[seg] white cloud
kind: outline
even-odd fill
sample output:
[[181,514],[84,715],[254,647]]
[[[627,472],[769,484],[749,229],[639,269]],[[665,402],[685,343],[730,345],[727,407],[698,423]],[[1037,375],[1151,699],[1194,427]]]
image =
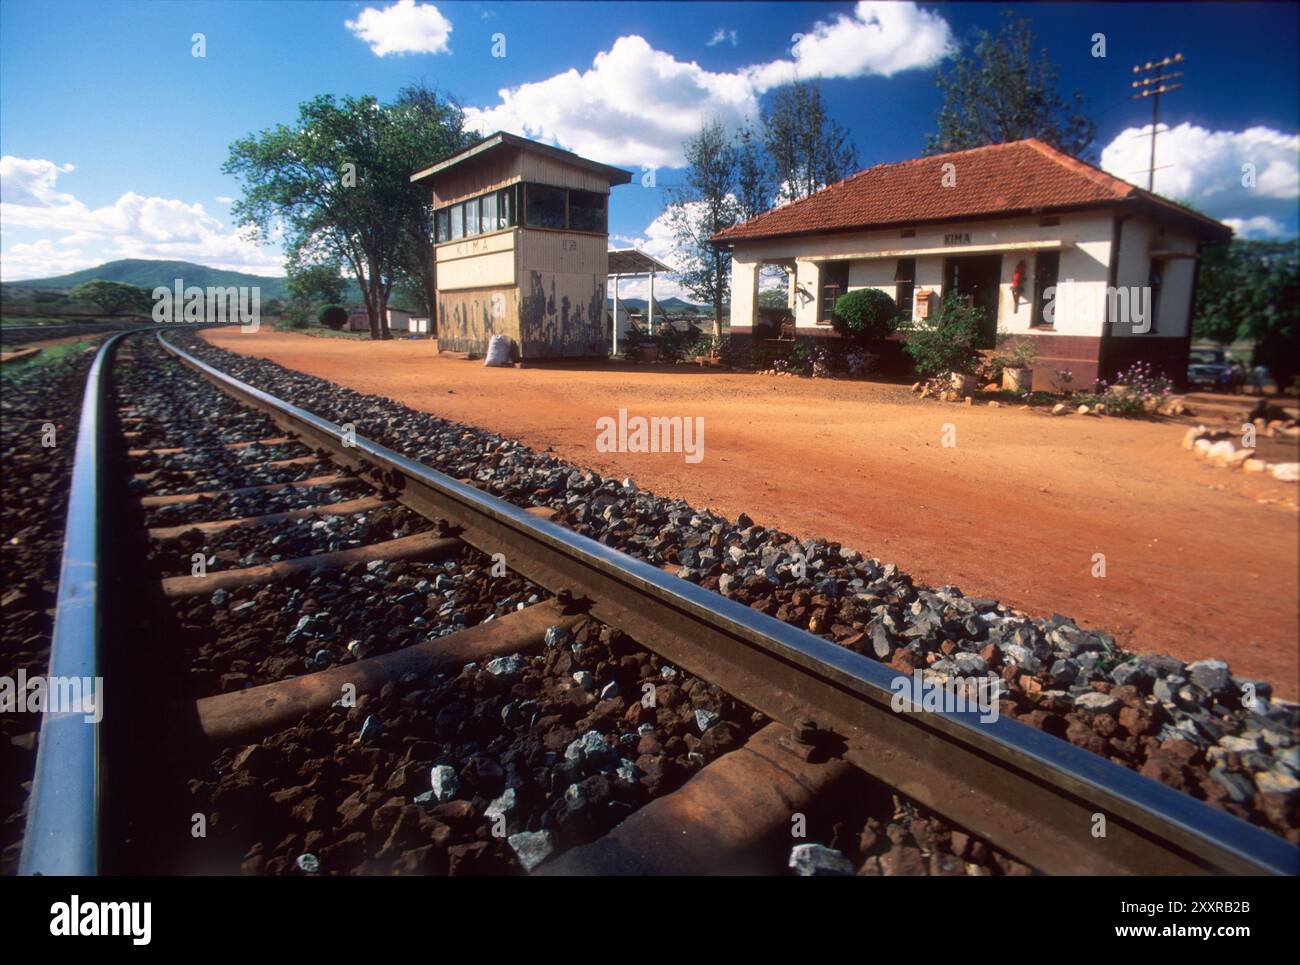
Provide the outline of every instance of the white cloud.
[[596,55],[591,69],[581,73],[572,69],[542,81],[500,91],[501,104],[488,110],[468,108],[467,123],[485,133],[502,130],[559,143],[579,154],[614,164],[657,167],[681,164],[681,142],[698,131],[704,121],[716,117],[731,126],[758,110],[753,87],[739,75],[708,72],[695,63],[683,62],[653,48],[640,36],[619,37],[610,49]]
[[682,142],[697,132],[704,121],[718,119],[730,128],[758,114],[758,98],[764,91],[799,78],[848,78],[874,74],[884,76],[937,63],[951,48],[951,30],[939,15],[918,9],[913,3],[859,3],[851,16],[840,15],[832,23],[817,23],[795,47],[792,58],[746,67],[733,72],[714,72],[653,48],[644,38],[634,35],[619,37],[609,50],[597,53],[589,70],[572,69],[545,79],[500,91],[497,106],[466,109],[469,126],[485,133],[503,130],[554,143],[607,163],[635,166],[682,166]]
[[4,281],[26,278],[38,278],[69,273],[99,263],[79,249],[58,248],[49,239],[41,239],[29,244],[15,244],[5,249],[2,268]]
[[111,204],[93,209],[69,193],[57,190],[57,177],[75,169],[72,165],[58,165],[50,161],[3,156],[0,161],[0,219],[7,241],[17,232],[45,235],[30,241],[16,242],[5,247],[2,267],[4,280],[64,273],[119,258],[185,259],[214,267],[271,275],[284,273],[281,252],[259,244],[245,232],[230,228],[206,211],[201,203],[146,196],[128,191]]
[[732,47],[738,46],[738,32],[734,29],[727,30],[722,28],[717,28],[710,40],[706,42],[706,46],[712,47],[725,42],[729,42]]
[[215,199],[216,202],[223,204],[229,205],[234,203],[234,198],[227,196],[217,196]]
[[1223,222],[1233,229],[1235,236],[1248,239],[1271,238],[1280,236],[1286,233],[1285,226],[1274,218],[1266,215],[1262,215],[1245,219],[1235,218],[1224,218]]
[[831,22],[817,22],[812,29],[794,44],[791,58],[749,68],[749,73],[756,88],[761,92],[797,79],[820,78],[849,78],[873,75],[888,77],[907,70],[932,66],[953,51],[954,43],[949,25],[939,14],[919,9],[914,3],[878,2],[859,2],[851,15],[838,14]]
[[[1300,136],[1258,126],[1241,131],[1212,131],[1186,122],[1158,134],[1154,190],[1167,197],[1186,201],[1213,216],[1243,225],[1247,231],[1283,233],[1287,221],[1295,222],[1296,201],[1300,196]],[[1101,168],[1116,176],[1145,188],[1150,157],[1150,125],[1123,131],[1101,151]],[[1247,185],[1253,170],[1254,186]]]
[[450,53],[448,41],[452,28],[451,22],[432,4],[418,4],[411,0],[400,0],[395,4],[381,9],[366,7],[355,20],[346,21],[345,25],[355,36],[368,43],[372,52],[381,58],[390,54],[417,53]]
[[47,160],[25,159],[7,155],[0,159],[0,202],[24,205],[42,205],[64,203],[72,199],[70,195],[62,195],[55,191],[55,183],[60,173],[71,173],[76,167],[71,164],[57,165]]

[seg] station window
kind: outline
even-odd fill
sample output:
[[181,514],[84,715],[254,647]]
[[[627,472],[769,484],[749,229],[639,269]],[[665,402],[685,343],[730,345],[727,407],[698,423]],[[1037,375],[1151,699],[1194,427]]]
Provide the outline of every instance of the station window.
[[847,290],[849,265],[847,261],[825,263],[821,269],[821,302],[818,325],[831,325],[836,302]]
[[466,237],[477,235],[482,231],[480,224],[480,199],[476,198],[463,203],[464,211],[465,233]]
[[526,186],[526,224],[530,227],[561,229],[566,227],[566,210],[567,192],[563,188],[531,183]]
[[606,196],[599,193],[572,189],[569,193],[569,226],[572,230],[604,234],[607,230],[606,211]]
[[897,263],[895,275],[896,289],[895,299],[897,303],[899,318],[910,323],[913,316],[913,305],[916,263],[914,258],[900,258]]

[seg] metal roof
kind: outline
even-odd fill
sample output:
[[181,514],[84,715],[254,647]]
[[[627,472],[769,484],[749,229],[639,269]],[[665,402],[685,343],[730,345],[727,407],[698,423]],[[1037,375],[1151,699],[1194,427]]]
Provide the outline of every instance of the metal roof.
[[608,253],[609,261],[608,274],[615,275],[628,275],[649,274],[652,270],[658,272],[672,272],[674,269],[651,256],[635,248],[627,249],[611,249]]
[[560,162],[600,173],[609,179],[611,184],[625,184],[630,182],[632,176],[631,172],[594,161],[568,151],[505,132],[500,131],[488,136],[471,146],[410,176],[411,182],[420,182],[433,177],[457,165],[489,152],[508,147],[540,154]]

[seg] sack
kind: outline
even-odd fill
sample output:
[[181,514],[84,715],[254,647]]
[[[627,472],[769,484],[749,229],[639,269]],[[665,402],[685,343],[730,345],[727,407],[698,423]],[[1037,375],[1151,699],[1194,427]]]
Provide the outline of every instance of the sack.
[[485,359],[485,366],[509,366],[512,347],[509,337],[497,334],[491,337]]

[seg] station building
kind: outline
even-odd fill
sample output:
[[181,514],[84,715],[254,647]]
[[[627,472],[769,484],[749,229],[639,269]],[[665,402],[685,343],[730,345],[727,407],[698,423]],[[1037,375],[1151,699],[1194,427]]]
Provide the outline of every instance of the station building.
[[830,326],[835,302],[846,291],[873,286],[895,297],[905,324],[939,310],[939,298],[953,290],[986,310],[985,347],[993,347],[998,332],[1033,340],[1038,350],[1034,385],[1049,389],[1058,370],[1071,369],[1074,387],[1087,387],[1096,378],[1108,379],[1140,359],[1181,382],[1186,374],[1191,337],[1190,325],[1201,247],[1230,241],[1232,230],[1207,216],[1127,183],[1034,139],[874,166],[800,200],[721,232],[712,240],[732,253],[730,335],[742,338],[756,335],[760,270],[775,265],[786,271],[788,304],[796,335],[837,337]]

